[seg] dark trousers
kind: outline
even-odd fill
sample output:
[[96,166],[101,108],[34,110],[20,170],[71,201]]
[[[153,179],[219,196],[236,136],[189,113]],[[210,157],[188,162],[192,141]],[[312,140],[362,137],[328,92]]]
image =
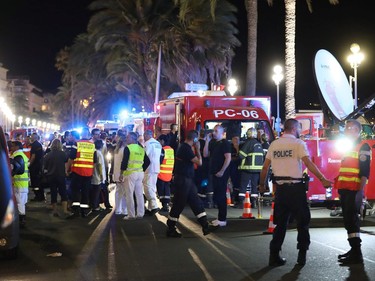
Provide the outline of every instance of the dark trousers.
[[240,181],[240,190],[238,195],[239,199],[239,201],[243,201],[245,197],[248,185],[249,185],[249,193],[252,194],[258,194],[258,187],[260,175],[259,173],[255,173],[241,172]]
[[273,233],[273,237],[270,243],[270,251],[274,253],[280,251],[285,238],[288,223],[291,215],[293,216],[297,223],[297,249],[308,250],[310,243],[309,224],[311,219],[311,215],[306,196],[304,184],[297,184],[295,185],[277,185],[275,194],[274,215],[274,222],[276,226]]
[[213,199],[216,204],[218,208],[218,220],[222,221],[226,221],[227,215],[227,200],[226,195],[227,185],[229,177],[229,173],[226,171],[222,177],[216,177],[215,175],[211,175],[212,184],[213,190]]
[[50,188],[51,196],[51,203],[57,203],[57,194],[60,194],[61,200],[62,201],[67,201],[67,194],[65,182],[65,176],[60,177],[56,176],[48,176],[48,184]]
[[30,185],[33,190],[35,195],[35,199],[40,200],[45,200],[44,189],[41,183],[41,167],[39,166],[31,166],[33,167],[29,167],[30,179]]
[[96,209],[99,208],[99,200],[101,189],[102,184],[96,185],[94,185],[92,184],[89,191],[89,204],[92,209]]
[[91,176],[87,177],[78,175],[79,174],[73,173],[72,174],[71,188],[72,192],[72,202],[73,200],[72,207],[75,211],[76,210],[81,207],[81,210],[88,210],[89,206],[89,190],[91,186]]
[[158,177],[156,185],[157,187],[157,191],[159,199],[163,206],[169,203],[170,201],[171,195],[170,186],[170,182],[167,182],[160,180]]
[[362,198],[356,199],[363,196],[361,191],[356,191],[340,189],[338,191],[340,198],[342,209],[343,214],[344,226],[348,234],[355,233],[360,233],[360,220],[358,215],[359,213],[362,202]]
[[167,225],[172,228],[176,225],[178,219],[186,204],[189,204],[191,209],[196,217],[197,216],[199,220],[204,217],[206,218],[205,208],[204,210],[203,204],[197,194],[197,188],[194,182],[194,179],[177,175],[174,177],[175,191],[173,201],[173,205],[170,211],[169,216],[174,220],[168,219]]

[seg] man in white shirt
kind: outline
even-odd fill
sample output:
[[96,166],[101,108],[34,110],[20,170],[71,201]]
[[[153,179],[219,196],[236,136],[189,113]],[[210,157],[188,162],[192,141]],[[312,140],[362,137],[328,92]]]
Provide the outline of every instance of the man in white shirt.
[[145,171],[143,181],[144,191],[145,195],[148,202],[148,205],[146,209],[146,213],[150,215],[154,215],[156,213],[160,210],[157,203],[157,193],[156,184],[158,175],[160,171],[160,159],[162,148],[161,144],[153,138],[153,132],[150,130],[146,130],[144,133],[144,141],[145,139],[144,147],[146,154],[151,162]]

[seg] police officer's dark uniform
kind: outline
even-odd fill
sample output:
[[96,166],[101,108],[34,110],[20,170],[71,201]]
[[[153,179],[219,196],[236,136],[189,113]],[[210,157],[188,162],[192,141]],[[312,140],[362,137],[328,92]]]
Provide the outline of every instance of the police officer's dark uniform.
[[175,159],[174,174],[175,193],[173,199],[173,204],[168,217],[167,224],[168,228],[166,233],[167,237],[181,237],[180,233],[176,231],[176,225],[180,215],[187,203],[189,204],[192,210],[202,227],[203,233],[205,235],[209,234],[209,227],[205,210],[202,202],[197,193],[197,188],[194,182],[194,164],[192,160],[197,157],[201,165],[201,156],[199,150],[196,151],[197,155],[194,154],[192,147],[194,138],[198,138],[198,133],[195,131],[190,131],[187,136],[186,141],[180,145],[177,151]]
[[284,128],[285,132],[282,137],[272,142],[268,150],[262,171],[260,177],[260,183],[259,188],[260,192],[265,192],[264,185],[268,170],[271,164],[274,175],[274,181],[276,185],[274,211],[274,222],[276,226],[273,233],[273,238],[270,243],[270,249],[269,266],[276,266],[284,265],[286,260],[280,257],[279,253],[283,244],[290,216],[293,215],[297,223],[297,229],[298,233],[297,240],[297,249],[299,249],[297,263],[303,266],[306,262],[306,253],[310,244],[309,225],[311,217],[306,195],[306,187],[303,181],[302,161],[310,171],[320,179],[325,187],[330,186],[331,182],[326,180],[315,164],[311,162],[305,142],[299,139],[299,133],[300,127],[298,121],[294,119],[290,119],[285,122]]
[[351,249],[345,254],[338,255],[339,262],[343,264],[359,264],[363,263],[363,258],[361,250],[360,227],[360,222],[359,215],[363,197],[363,191],[370,173],[371,149],[367,143],[362,143],[360,138],[361,124],[355,120],[347,120],[345,128],[345,135],[354,139],[356,142],[351,150],[346,152],[342,160],[338,176],[335,180],[334,188],[337,188],[340,198],[343,215],[344,225],[348,235],[348,241],[351,247]]

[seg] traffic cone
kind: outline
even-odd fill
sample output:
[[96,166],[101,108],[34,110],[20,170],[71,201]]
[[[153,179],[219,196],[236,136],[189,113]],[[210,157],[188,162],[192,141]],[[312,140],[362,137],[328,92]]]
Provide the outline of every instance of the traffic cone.
[[228,205],[232,205],[231,196],[230,190],[228,186],[227,188],[226,194],[227,204]]
[[254,219],[256,218],[252,215],[251,206],[249,194],[249,192],[246,192],[246,193],[243,206],[243,212],[242,216],[239,217],[242,219]]
[[272,202],[271,210],[270,215],[269,225],[267,231],[264,231],[263,234],[272,234],[276,225],[273,223],[274,207],[274,202]]

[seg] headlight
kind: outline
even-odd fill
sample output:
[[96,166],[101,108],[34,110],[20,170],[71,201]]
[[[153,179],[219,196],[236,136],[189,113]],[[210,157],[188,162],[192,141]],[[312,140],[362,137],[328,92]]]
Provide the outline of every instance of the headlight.
[[353,141],[351,139],[345,138],[341,138],[336,140],[335,147],[337,151],[344,153],[352,149],[354,145]]
[[1,228],[5,228],[11,224],[14,220],[15,216],[14,217],[15,208],[14,203],[12,199],[10,199],[5,213],[4,216],[3,221],[1,225]]

